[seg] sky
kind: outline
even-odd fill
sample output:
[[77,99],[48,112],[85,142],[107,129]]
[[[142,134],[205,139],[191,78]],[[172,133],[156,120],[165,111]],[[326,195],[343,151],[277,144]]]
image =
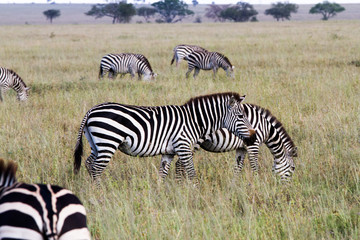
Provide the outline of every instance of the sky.
[[[230,3],[234,4],[239,1],[247,2],[251,4],[269,4],[281,1],[282,2],[286,2],[300,4],[315,4],[321,2],[323,2],[323,0],[196,0],[201,4],[212,4],[210,3],[214,2],[217,4],[230,4]],[[50,0],[50,2],[63,3],[88,3],[93,4],[98,3],[102,3],[115,2],[112,0],[59,0]],[[0,0],[0,3],[48,3],[48,1],[46,0]],[[335,2],[339,4],[348,3],[360,3],[360,0],[330,0],[330,2]],[[129,3],[136,3],[134,2],[142,3],[142,1],[130,0],[126,1]],[[152,3],[157,1],[159,0],[145,0],[145,3]],[[183,0],[188,4],[192,4],[192,0]]]

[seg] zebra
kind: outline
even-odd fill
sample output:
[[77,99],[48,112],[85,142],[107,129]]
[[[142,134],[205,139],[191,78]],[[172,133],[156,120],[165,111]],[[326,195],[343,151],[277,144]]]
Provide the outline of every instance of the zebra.
[[[98,185],[98,178],[107,165],[117,149],[128,155],[143,157],[161,155],[170,162],[177,154],[191,180],[197,181],[193,163],[193,151],[199,139],[214,130],[225,127],[241,138],[250,138],[256,135],[248,121],[242,114],[242,102],[245,97],[238,94],[229,92],[200,96],[192,98],[183,105],[153,106],[149,107],[129,105],[108,102],[93,107],[86,113],[81,123],[74,152],[74,173],[78,174],[81,164],[81,157],[83,153],[82,137],[84,132],[91,148],[91,154],[84,163],[93,181]],[[163,179],[167,174],[167,168],[163,168],[161,176]]]
[[[293,157],[297,157],[297,148],[292,140],[279,120],[272,115],[270,111],[259,106],[252,104],[245,103],[243,105],[245,115],[255,130],[256,132],[256,139],[252,143],[245,139],[243,140],[239,138],[224,128],[219,129],[204,137],[204,139],[200,145],[201,148],[207,151],[214,152],[224,152],[236,150],[236,157],[235,174],[241,172],[246,154],[248,151],[251,168],[254,172],[258,172],[258,158],[259,148],[262,143],[265,143],[273,155],[274,159],[273,171],[280,175],[282,180],[287,181],[292,175],[295,169]],[[178,180],[185,174],[180,162],[176,164],[176,173]]]
[[200,69],[207,70],[213,70],[214,76],[215,77],[217,72],[219,68],[223,68],[227,75],[228,76],[232,76],[230,77],[234,78],[234,68],[235,68],[231,63],[227,57],[220,53],[216,52],[193,51],[187,56],[183,58],[188,61],[188,70],[186,73],[186,78],[188,78],[192,70],[195,69],[193,76],[195,78],[199,73]]
[[142,74],[144,80],[153,80],[158,74],[154,73],[148,60],[145,56],[141,54],[125,53],[119,54],[108,54],[104,56],[101,60],[100,65],[99,76],[100,80],[107,72],[109,78],[116,78],[116,76],[119,72],[121,75],[121,77],[130,72],[132,78],[135,77],[136,72],[138,74],[138,78],[140,81]]
[[86,222],[86,213],[85,209],[78,198],[70,191],[61,187],[48,184],[29,184],[17,182],[16,179],[17,164],[13,161],[9,161],[6,166],[4,159],[0,159],[0,239],[30,239],[35,240],[39,239],[68,240],[87,240],[91,239],[89,231]]
[[5,92],[9,89],[12,88],[17,92],[17,98],[19,101],[23,101],[27,100],[29,93],[30,88],[26,86],[26,85],[19,75],[12,70],[1,67],[0,68],[0,101],[3,101],[2,95],[2,91]]
[[177,68],[179,64],[184,57],[188,56],[191,52],[195,50],[198,51],[202,51],[207,52],[207,50],[199,46],[194,45],[190,45],[182,44],[181,45],[177,45],[173,50],[174,54],[173,57],[171,61],[171,66],[176,59],[176,66]]

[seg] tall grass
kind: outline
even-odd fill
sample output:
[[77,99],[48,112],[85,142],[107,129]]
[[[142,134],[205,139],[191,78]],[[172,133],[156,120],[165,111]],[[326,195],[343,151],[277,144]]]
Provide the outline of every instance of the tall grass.
[[[79,196],[87,209],[89,227],[94,239],[357,239],[360,234],[360,121],[360,69],[353,63],[360,60],[359,21],[333,21],[329,22],[309,22],[218,24],[66,25],[42,26],[1,26],[0,36],[1,42],[0,65],[15,70],[32,89],[28,103],[17,103],[14,90],[4,94],[4,102],[0,104],[0,157],[17,161],[19,165],[19,180],[27,182],[39,182],[56,184],[69,188]],[[272,156],[266,148],[262,146],[259,159],[261,172],[255,177],[247,162],[239,178],[233,180],[234,153],[214,154],[200,150],[194,154],[194,161],[200,184],[197,189],[188,184],[179,185],[174,182],[174,165],[164,184],[157,181],[160,156],[151,158],[135,158],[117,152],[104,173],[100,190],[92,186],[86,170],[82,166],[79,177],[73,175],[73,152],[79,125],[86,111],[96,104],[108,101],[140,105],[182,104],[194,96],[225,91],[233,91],[247,95],[246,101],[269,109],[283,124],[299,149],[299,157],[295,160],[296,168],[292,183],[284,186],[271,172]],[[236,79],[227,78],[224,71],[220,70],[216,79],[212,79],[212,72],[201,71],[197,79],[185,79],[186,62],[178,68],[170,65],[173,47],[181,43],[195,44],[225,54],[236,67]],[[159,74],[157,80],[151,83],[126,78],[113,80],[97,80],[100,60],[104,54],[136,51],[147,56],[155,72]],[[88,144],[84,139],[85,151],[84,161],[90,151]]]

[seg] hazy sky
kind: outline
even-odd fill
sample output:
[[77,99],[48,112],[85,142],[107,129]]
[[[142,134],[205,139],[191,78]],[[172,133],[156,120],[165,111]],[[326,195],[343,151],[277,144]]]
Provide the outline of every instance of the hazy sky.
[[[251,4],[270,4],[272,3],[281,1],[282,2],[287,2],[299,4],[314,4],[324,1],[322,0],[247,0],[249,1],[243,0],[199,0],[197,1],[201,4],[209,4],[213,2],[217,3],[215,4],[220,4],[235,3],[239,1],[247,2]],[[115,2],[112,0],[107,0],[109,1],[103,0],[51,0],[51,2],[62,3],[89,3],[93,4],[96,3],[100,3]],[[0,3],[48,3],[47,0],[0,0]],[[330,2],[335,2],[340,4],[343,3],[360,3],[360,0],[330,0]],[[145,0],[146,3],[150,3],[158,1],[159,0]],[[126,2],[131,3],[139,2],[140,1],[130,0],[129,0]],[[185,0],[186,3],[191,4],[193,0]]]

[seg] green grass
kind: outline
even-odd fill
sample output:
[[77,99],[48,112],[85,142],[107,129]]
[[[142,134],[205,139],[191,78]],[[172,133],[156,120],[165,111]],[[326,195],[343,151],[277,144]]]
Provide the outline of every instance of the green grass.
[[[4,102],[0,104],[0,157],[14,160],[19,164],[18,177],[20,181],[50,183],[67,187],[77,194],[87,208],[89,228],[94,239],[357,239],[359,235],[360,217],[360,86],[359,69],[356,64],[359,58],[360,39],[359,21],[333,21],[329,22],[280,22],[230,24],[193,24],[171,25],[162,24],[102,25],[1,26],[0,37],[2,44],[0,59],[1,66],[15,70],[32,89],[29,102],[18,103],[13,90],[3,94]],[[104,173],[100,190],[93,187],[84,166],[77,177],[73,175],[73,152],[80,123],[87,110],[96,104],[108,101],[140,105],[182,104],[194,96],[232,90],[247,95],[246,101],[267,108],[281,121],[299,149],[299,157],[295,159],[296,169],[291,185],[280,185],[278,177],[271,174],[272,157],[266,147],[262,146],[259,159],[260,173],[254,177],[247,161],[239,179],[233,179],[234,153],[214,154],[200,150],[194,154],[194,161],[200,184],[197,189],[188,184],[179,185],[174,182],[174,163],[165,184],[160,183],[158,178],[159,156],[151,158],[135,158],[117,152]],[[180,67],[170,66],[173,46],[181,43],[196,44],[213,51],[223,52],[235,66],[235,79],[227,78],[224,71],[220,70],[216,79],[212,79],[212,72],[201,71],[197,79],[185,79],[186,63],[182,62]],[[133,52],[145,54],[158,76],[155,82],[131,80],[129,75],[122,79],[98,81],[97,77],[101,56],[110,53]],[[88,144],[84,137],[85,159],[90,152]]]

